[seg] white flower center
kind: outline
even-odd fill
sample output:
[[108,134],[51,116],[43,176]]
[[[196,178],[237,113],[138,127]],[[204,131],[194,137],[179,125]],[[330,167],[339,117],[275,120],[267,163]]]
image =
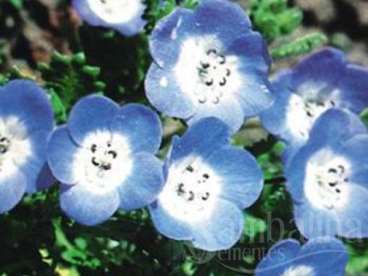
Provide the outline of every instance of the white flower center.
[[0,181],[14,174],[18,169],[20,167],[27,162],[28,158],[31,156],[32,150],[31,143],[28,138],[28,134],[26,128],[22,122],[18,118],[14,116],[9,116],[11,117],[0,118]]
[[[197,104],[211,104],[215,105],[233,93],[238,92],[238,89],[241,85],[241,79],[239,75],[237,67],[238,61],[237,57],[226,55],[222,43],[212,35],[197,37],[192,37],[186,40],[182,43],[180,55],[174,69],[175,75],[178,83],[183,92],[192,98],[193,102]],[[172,38],[176,40],[176,30],[174,27]]]
[[87,0],[90,7],[93,12],[101,18],[107,22],[112,23],[124,23],[128,22],[137,16],[141,16],[139,14],[142,9],[143,4],[141,0]]
[[159,196],[159,200],[162,207],[172,216],[176,218],[190,223],[201,220],[211,215],[220,191],[220,179],[213,170],[199,159],[195,160],[191,162],[186,159],[171,166],[169,170],[168,177],[163,190]]
[[336,106],[335,100],[331,99],[327,99],[323,101],[314,100],[308,99],[304,99],[298,95],[292,94],[287,108],[286,115],[286,120],[288,127],[294,136],[296,136],[298,140],[306,141],[309,137],[309,133],[313,125],[320,115],[327,110]]
[[315,275],[314,270],[312,267],[304,265],[298,265],[300,266],[290,267],[285,271],[283,272],[281,276],[313,276]]
[[347,160],[340,156],[335,155],[332,151],[325,149],[318,151],[314,156],[312,156],[307,165],[305,186],[304,187],[306,196],[311,203],[316,207],[322,209],[330,209],[340,208],[347,204],[349,194],[346,186],[349,184],[350,164]]
[[87,136],[82,143],[82,147],[76,152],[74,159],[74,175],[77,180],[78,184],[85,185],[90,189],[97,192],[115,188],[123,182],[129,175],[132,169],[132,161],[130,155],[130,150],[128,142],[128,139],[119,134],[106,131],[97,131]]

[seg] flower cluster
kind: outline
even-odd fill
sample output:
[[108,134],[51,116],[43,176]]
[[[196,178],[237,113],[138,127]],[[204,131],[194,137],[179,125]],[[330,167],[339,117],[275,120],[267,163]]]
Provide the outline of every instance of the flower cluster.
[[[182,136],[173,136],[164,163],[157,158],[163,134],[160,118],[157,113],[141,104],[132,103],[121,105],[104,96],[92,94],[79,100],[72,109],[66,124],[54,127],[52,107],[45,91],[32,81],[18,80],[11,81],[0,89],[0,213],[8,212],[20,201],[24,193],[33,193],[57,181],[60,185],[60,207],[67,216],[81,224],[92,226],[106,221],[119,209],[126,211],[148,207],[153,224],[162,235],[175,240],[190,241],[194,247],[208,251],[224,250],[233,246],[242,236],[245,216],[243,210],[258,201],[263,188],[263,174],[254,156],[245,149],[231,145],[231,137],[243,124],[248,117],[259,116],[265,128],[287,144],[284,157],[286,188],[291,195],[296,226],[309,241],[302,247],[296,240],[285,240],[273,246],[266,257],[258,265],[255,275],[342,275],[348,258],[343,244],[335,236],[350,238],[368,237],[368,208],[365,204],[368,200],[368,130],[358,115],[368,104],[368,69],[348,62],[341,50],[326,48],[305,58],[293,68],[277,73],[272,83],[267,79],[271,62],[264,40],[258,32],[253,31],[250,20],[238,4],[223,0],[204,0],[193,10],[178,8],[158,22],[149,38],[149,47],[153,60],[145,79],[146,96],[151,104],[165,115],[183,119],[189,126]],[[73,5],[83,19],[93,25],[113,28],[126,35],[132,35],[143,29],[143,1],[119,0],[74,0]]]

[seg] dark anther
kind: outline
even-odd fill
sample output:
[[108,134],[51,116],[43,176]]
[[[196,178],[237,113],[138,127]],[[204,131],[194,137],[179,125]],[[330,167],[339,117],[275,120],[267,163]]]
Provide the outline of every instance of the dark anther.
[[7,140],[7,138],[3,137],[1,139],[0,137],[0,142],[6,142]]
[[112,156],[114,160],[117,156],[117,155],[116,151],[111,150],[107,152],[109,153],[108,154]]
[[205,83],[208,87],[209,86],[213,85],[214,81],[215,80],[212,79],[205,81]]
[[181,183],[178,185],[177,192],[177,194],[180,195],[185,194],[184,185],[185,184]]
[[313,117],[313,115],[309,110],[307,111],[306,112],[307,116],[309,117]]
[[204,201],[208,200],[209,196],[210,196],[209,192],[206,192],[205,195],[204,195],[201,197],[203,201],[204,199]]
[[344,173],[345,171],[345,167],[342,165],[338,165],[339,170],[340,168],[341,173]]
[[193,201],[195,197],[195,195],[193,191],[189,191],[189,196],[188,200],[191,201]]
[[338,184],[337,180],[336,182],[331,182],[327,183],[329,184],[329,186],[333,187],[337,185]]
[[211,49],[207,51],[207,55],[209,55],[213,54],[217,55],[217,50],[215,49]]
[[209,179],[210,178],[209,174],[205,173],[204,175],[203,173],[203,177],[206,179]]
[[111,164],[109,163],[103,163],[101,166],[102,169],[106,170],[110,170],[111,168]]
[[7,147],[6,147],[2,145],[0,145],[0,154],[4,154],[8,151]]
[[189,164],[186,168],[186,171],[191,172],[195,171],[194,170],[194,168],[190,165]]
[[335,101],[331,100],[330,102],[333,107],[335,107],[336,104]]
[[201,62],[201,65],[203,69],[206,69],[210,67],[210,64],[206,62]]
[[219,82],[220,86],[222,86],[226,85],[227,81],[226,78],[221,78],[223,79]]
[[231,74],[230,68],[229,70],[227,67],[226,71],[226,75],[228,78]]
[[111,143],[109,141],[107,144],[108,147],[111,147]]
[[348,181],[349,183],[349,178],[344,178],[344,180],[343,181],[347,183]]
[[225,64],[226,60],[225,56],[221,55],[219,55],[220,60],[219,61],[220,64]]
[[94,156],[91,160],[92,164],[95,166],[100,166],[100,163],[96,161],[96,159]]
[[336,189],[334,190],[338,193],[341,193],[341,190],[340,189]]
[[330,173],[337,173],[337,170],[335,168],[331,168],[327,171]]
[[94,143],[91,147],[92,154],[93,153],[95,153],[97,148],[97,145],[95,144]]

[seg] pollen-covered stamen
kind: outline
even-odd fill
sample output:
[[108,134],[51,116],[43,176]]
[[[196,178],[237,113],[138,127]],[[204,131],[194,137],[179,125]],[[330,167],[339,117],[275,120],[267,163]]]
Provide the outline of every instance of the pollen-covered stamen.
[[96,144],[92,144],[90,148],[91,154],[92,154],[91,161],[92,165],[96,167],[100,170],[102,170],[106,171],[111,170],[112,166],[113,160],[117,158],[118,154],[117,151],[110,149],[111,147],[111,142],[107,142],[106,145],[108,147],[100,146],[100,147]]
[[159,197],[160,205],[172,216],[180,220],[195,222],[200,221],[211,215],[221,196],[222,179],[209,165],[198,156],[189,156],[183,160],[177,161],[170,166],[164,187]]
[[231,75],[231,70],[228,66],[226,57],[217,50],[211,48],[205,52],[205,54],[202,58],[199,63],[198,69],[198,73],[200,81],[205,85],[206,89],[200,92],[196,92],[198,98],[198,102],[202,104],[208,101],[212,102],[214,104],[218,104],[223,94],[221,91],[228,83]]
[[0,134],[0,154],[4,154],[8,152],[10,145],[10,140],[6,137],[2,137]]
[[313,205],[320,208],[331,209],[338,208],[345,205],[348,197],[347,190],[347,186],[349,182],[350,169],[349,164],[344,158],[333,156],[331,152],[324,150],[317,153],[309,162],[307,167],[305,189],[306,195]]
[[178,196],[186,201],[190,202],[207,201],[210,197],[210,191],[206,185],[206,181],[210,179],[210,173],[201,173],[195,169],[193,165],[188,165],[182,172],[182,176],[183,180],[177,184],[176,192]]
[[326,168],[321,168],[316,174],[316,178],[318,186],[318,193],[324,204],[326,208],[330,209],[334,208],[334,207],[341,197],[341,186],[349,182],[347,175],[345,174],[346,170],[343,164],[335,164],[331,166]]

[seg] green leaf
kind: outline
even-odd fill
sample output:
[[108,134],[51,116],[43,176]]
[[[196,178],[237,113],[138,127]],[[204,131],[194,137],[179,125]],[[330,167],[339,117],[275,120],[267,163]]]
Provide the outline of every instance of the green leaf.
[[23,0],[10,0],[10,2],[15,8],[19,9],[23,8]]
[[291,33],[302,23],[303,15],[302,11],[298,7],[289,8],[287,4],[287,0],[252,0],[250,4],[250,15],[253,23],[256,29],[260,31],[268,41],[271,41],[278,37]]
[[327,36],[322,33],[317,32],[315,33],[308,34],[300,38],[298,38],[294,41],[286,43],[278,47],[271,50],[271,54],[274,59],[278,59],[295,56],[306,54],[311,52],[316,49],[321,47],[328,42]]
[[264,220],[255,217],[249,214],[246,214],[245,216],[244,233],[248,238],[253,239],[257,236],[257,234],[263,233],[267,230],[267,226]]

